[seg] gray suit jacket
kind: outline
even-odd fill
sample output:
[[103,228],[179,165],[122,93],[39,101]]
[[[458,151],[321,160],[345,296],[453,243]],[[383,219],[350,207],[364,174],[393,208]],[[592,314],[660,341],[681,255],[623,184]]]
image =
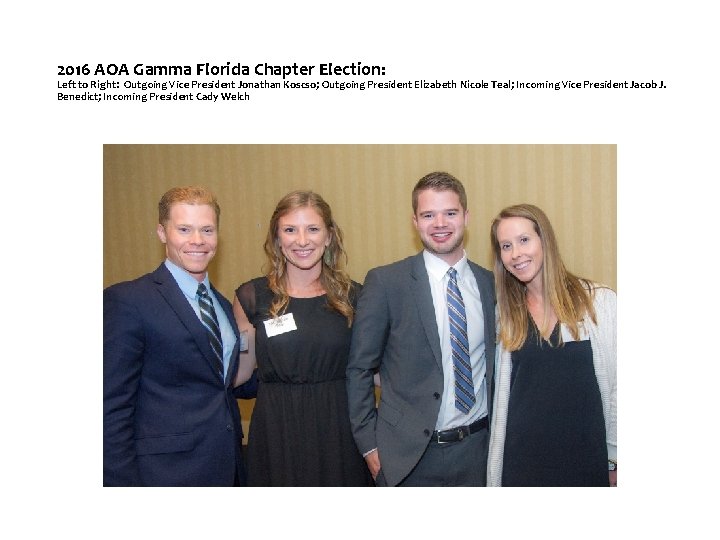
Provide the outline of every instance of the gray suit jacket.
[[[366,277],[358,304],[347,371],[347,385],[351,426],[360,453],[378,448],[383,474],[388,485],[397,485],[406,477],[418,462],[428,444],[438,417],[443,389],[443,375],[441,349],[431,291],[422,253],[389,265],[371,270]],[[495,297],[492,273],[469,261],[480,291],[485,325],[485,345],[487,397],[488,408],[492,406],[492,383],[495,352]],[[373,374],[378,368],[382,383],[380,403],[376,410]]]

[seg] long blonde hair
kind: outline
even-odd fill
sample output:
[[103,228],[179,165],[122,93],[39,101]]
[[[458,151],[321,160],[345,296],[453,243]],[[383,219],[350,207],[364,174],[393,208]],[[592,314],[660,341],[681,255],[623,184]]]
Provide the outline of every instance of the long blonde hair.
[[270,307],[270,315],[275,318],[282,314],[289,304],[289,296],[286,285],[286,273],[287,263],[279,245],[278,234],[279,219],[291,211],[303,207],[313,207],[321,217],[330,235],[330,243],[325,249],[322,261],[320,281],[326,292],[328,306],[345,317],[351,327],[354,316],[354,312],[350,298],[352,281],[344,269],[347,263],[347,257],[343,244],[343,234],[338,224],[334,221],[330,207],[319,194],[309,191],[294,191],[284,196],[278,203],[271,218],[264,247],[268,260],[267,276],[270,290],[275,294]]
[[520,204],[504,208],[493,221],[491,228],[491,243],[494,255],[494,272],[499,318],[499,340],[508,351],[520,349],[527,339],[529,314],[526,302],[526,286],[506,269],[501,259],[500,246],[497,237],[497,229],[501,220],[516,217],[524,218],[530,220],[541,241],[543,252],[542,277],[545,320],[548,320],[550,309],[554,310],[558,322],[567,326],[575,340],[580,340],[580,322],[587,315],[596,324],[596,317],[592,297],[594,293],[591,283],[586,279],[577,277],[568,271],[562,261],[553,229],[548,218],[540,208],[529,204]]

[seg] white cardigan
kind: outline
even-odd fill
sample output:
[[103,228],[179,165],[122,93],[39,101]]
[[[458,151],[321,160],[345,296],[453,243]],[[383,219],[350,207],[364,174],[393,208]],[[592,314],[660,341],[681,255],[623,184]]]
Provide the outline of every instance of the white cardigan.
[[[616,311],[616,293],[603,285],[593,284],[594,292],[594,305],[598,324],[593,324],[588,316],[583,322],[591,343],[594,368],[602,401],[605,421],[608,458],[617,461],[616,427],[617,405],[616,380],[616,336],[617,332]],[[487,486],[497,486],[501,485],[511,374],[512,369],[511,352],[506,351],[499,342],[496,349],[495,370],[495,394],[490,436],[487,472]]]

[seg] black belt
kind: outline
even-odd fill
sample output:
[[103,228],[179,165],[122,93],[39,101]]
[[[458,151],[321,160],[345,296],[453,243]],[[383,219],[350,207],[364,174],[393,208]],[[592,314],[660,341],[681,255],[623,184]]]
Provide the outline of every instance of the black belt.
[[488,427],[488,418],[486,416],[468,425],[441,431],[434,431],[432,435],[432,440],[440,444],[445,443],[457,442],[472,434]]

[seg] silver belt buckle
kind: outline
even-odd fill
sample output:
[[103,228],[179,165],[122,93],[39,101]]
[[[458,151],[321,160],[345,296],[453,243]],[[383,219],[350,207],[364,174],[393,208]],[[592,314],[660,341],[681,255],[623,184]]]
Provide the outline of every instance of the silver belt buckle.
[[[454,431],[458,429],[459,428],[453,428],[455,429],[451,429],[440,431],[438,431],[437,440],[438,444],[448,444],[456,441],[442,441],[440,440],[441,436],[441,433],[445,432]],[[459,434],[460,436],[460,440],[462,440],[463,435],[462,430]]]

